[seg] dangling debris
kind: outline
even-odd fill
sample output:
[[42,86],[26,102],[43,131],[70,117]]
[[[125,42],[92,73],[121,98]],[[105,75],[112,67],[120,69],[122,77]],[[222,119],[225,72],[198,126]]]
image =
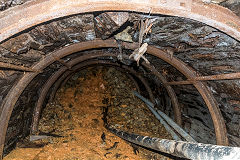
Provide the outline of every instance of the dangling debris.
[[151,63],[143,56],[144,54],[147,50],[147,48],[148,44],[146,43],[145,43],[139,48],[135,49],[131,55],[129,56],[130,60],[132,58],[137,62],[137,66],[139,66],[139,61],[142,57],[146,63],[149,64]]
[[139,36],[139,48],[142,43],[144,35],[147,35],[149,31],[150,33],[151,29],[151,28],[153,24],[152,22],[155,20],[152,20],[146,19],[145,22],[142,20],[141,20]]
[[142,18],[140,25],[139,38],[139,47],[133,51],[133,53],[129,56],[130,60],[132,58],[137,62],[137,66],[139,66],[139,61],[142,57],[144,61],[149,64],[150,62],[143,56],[144,54],[147,50],[148,45],[149,44],[145,43],[142,44],[144,36],[145,35],[147,35],[150,31],[153,24],[152,22],[155,20],[151,20],[147,19],[146,18],[145,23]]

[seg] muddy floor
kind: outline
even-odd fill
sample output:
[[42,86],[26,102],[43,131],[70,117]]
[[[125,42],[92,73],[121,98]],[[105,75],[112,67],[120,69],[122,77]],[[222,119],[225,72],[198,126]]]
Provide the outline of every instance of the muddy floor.
[[140,159],[145,160],[166,160],[170,158],[129,143],[121,139],[108,131],[105,127],[106,123],[111,126],[128,132],[162,138],[172,139],[165,129],[148,109],[143,102],[132,94],[132,90],[136,90],[136,87],[129,77],[114,68],[108,68],[99,66],[85,69],[72,76],[68,82],[58,90],[53,102],[49,102],[43,111],[39,126],[39,134],[49,135],[43,139],[29,142],[29,137],[24,141],[17,144],[17,148],[4,158],[4,160],[59,160],[75,160],[79,159],[86,160],[103,160],[107,159],[126,160],[136,160]]

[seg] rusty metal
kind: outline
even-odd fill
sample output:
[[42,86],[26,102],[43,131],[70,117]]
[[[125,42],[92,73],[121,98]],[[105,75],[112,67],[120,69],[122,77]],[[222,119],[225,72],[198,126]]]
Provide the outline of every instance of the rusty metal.
[[[174,116],[176,123],[180,126],[182,126],[182,121],[181,112],[178,101],[177,97],[172,87],[164,84],[167,82],[166,78],[161,75],[155,68],[155,67],[150,64],[149,64],[144,61],[143,63],[142,61],[142,66],[143,66],[149,70],[150,70],[151,74],[155,75],[163,84],[163,85],[166,89],[171,100],[173,105]],[[154,103],[155,102],[154,100],[154,96],[152,94],[149,94],[151,101]],[[149,87],[147,88],[146,88],[148,92],[149,93],[151,93],[151,88]],[[148,86],[146,81],[145,84],[146,82],[145,86]],[[123,58],[127,58],[129,57],[125,57]],[[143,79],[142,82],[144,82]]]
[[185,81],[176,81],[168,82],[165,84],[170,85],[177,85],[192,84],[196,82],[197,81],[210,81],[221,80],[225,80],[240,79],[240,72],[236,73],[222,74],[217,75],[205,76],[195,77],[194,79],[190,79]]
[[[127,74],[125,75],[129,77],[128,78],[132,81],[130,82],[133,82],[135,87],[138,92],[142,91],[141,90],[138,84],[138,83],[131,74]],[[120,71],[124,73],[123,70],[122,71],[120,67],[119,66]],[[142,77],[140,76],[142,75],[138,74],[139,77]],[[153,91],[150,92],[151,94],[152,92]],[[143,76],[142,78],[144,79]],[[149,96],[151,95],[150,93]],[[140,81],[141,81],[141,80],[140,79]],[[153,95],[154,94],[152,94],[152,95]]]
[[[154,103],[155,102],[155,98],[149,85],[147,81],[139,74],[135,71],[133,70],[128,70],[132,72],[131,73],[137,77],[143,84],[145,88],[149,95],[151,102]],[[129,68],[126,66],[122,66],[122,68],[127,69]],[[127,58],[127,57],[128,56],[124,57]]]
[[64,86],[69,79],[73,75],[75,71],[71,70],[73,71],[67,71],[62,75],[58,79],[54,84],[54,87],[53,85],[52,90],[49,97],[49,102],[53,102],[53,101],[55,97],[56,93],[60,86]]
[[[50,95],[49,98],[49,102],[53,102],[54,99],[57,91],[60,86],[62,87],[65,86],[65,85],[70,78],[72,77],[75,72],[77,72],[77,70],[75,70],[69,73],[65,72],[55,83],[52,90]],[[133,77],[132,75],[128,74],[125,75],[128,76],[129,79],[133,82],[136,89],[140,94],[140,89],[137,82],[136,81]],[[123,71],[119,68],[121,72]]]
[[178,116],[175,116],[175,120],[179,126],[183,126],[182,125],[181,110],[180,109],[178,100],[176,95],[172,87],[168,85],[166,85],[167,81],[165,77],[156,70],[154,66],[151,66],[151,65],[144,62],[143,61],[144,66],[148,69],[155,75],[156,75],[166,89],[170,98],[172,102],[173,106],[174,115],[176,115]]
[[206,4],[199,0],[120,0],[83,0],[79,1],[73,0],[63,0],[59,1],[55,0],[36,0],[24,4],[20,6],[11,8],[5,11],[1,12],[0,19],[0,42],[22,31],[32,27],[36,25],[53,19],[76,14],[88,12],[101,11],[128,11],[143,12],[148,13],[150,9],[152,14],[159,14],[183,17],[188,18],[199,21],[218,29],[226,33],[239,40],[240,40],[240,18],[231,11],[225,8],[215,4]]
[[[59,85],[60,86],[56,88],[62,87],[65,86],[68,80],[73,76],[74,72],[69,75],[68,76],[65,80],[64,78],[64,81]],[[55,93],[56,93],[56,92],[55,91]],[[55,95],[54,94],[54,96],[55,96]],[[54,98],[54,97],[53,96],[53,98]],[[52,100],[53,100],[53,99],[52,98]]]
[[61,59],[57,60],[57,61],[66,67],[70,70],[71,70],[71,66],[67,65],[69,64],[65,62]]
[[[134,95],[141,99],[147,106],[154,115],[160,122],[165,128],[166,129],[169,134],[170,132],[170,134],[174,140],[181,140],[181,138],[177,135],[175,131],[178,131],[180,127],[176,123],[172,121],[170,117],[167,117],[167,119],[160,115],[154,106],[154,104],[144,97],[137,92],[135,91],[133,91]],[[179,134],[187,140],[190,140],[196,141],[195,140],[190,138],[190,139],[188,138],[191,137],[192,136],[188,135],[184,130],[184,134]],[[187,138],[185,138],[186,136]]]
[[[55,72],[57,73],[52,75],[54,76],[51,76],[45,84],[41,91],[39,98],[37,102],[37,104],[34,110],[33,117],[33,123],[31,124],[33,124],[39,119],[40,115],[40,110],[43,104],[44,99],[46,96],[48,92],[48,90],[57,79],[60,75],[58,74],[62,74],[61,73],[66,71],[67,70],[69,69],[66,67],[61,68],[58,72]],[[36,134],[37,129],[36,126],[37,125],[32,125],[32,131],[31,134]]]
[[[68,68],[67,67],[63,67],[60,69],[49,78],[43,87],[40,93],[40,95],[35,108],[33,118],[32,127],[32,134],[34,134],[38,131],[37,126],[40,116],[40,113],[42,109],[44,100],[48,92],[51,87],[59,77],[60,76],[65,72],[66,72]],[[81,66],[88,65],[94,62],[86,62],[84,63],[83,61],[94,58],[102,57],[106,56],[117,57],[117,55],[112,53],[110,54],[97,53],[95,54],[87,55],[79,57],[67,63],[67,66],[74,67],[72,72],[69,72],[66,74],[71,74],[71,73],[76,70],[74,65],[78,63],[83,62]],[[135,76],[142,82],[146,89],[148,93],[151,100],[152,101],[154,102],[154,97],[150,87],[149,86],[146,80],[135,71],[123,65],[121,65],[122,69],[123,68],[131,73]],[[126,54],[123,58],[127,58]],[[78,66],[77,70],[79,68],[79,64]],[[98,63],[101,61],[97,61]],[[120,65],[118,65],[119,67],[120,67]]]
[[[62,74],[68,70],[68,68],[67,67],[63,67],[60,69],[49,78],[41,90],[39,98],[34,109],[32,126],[31,127],[31,134],[36,134],[38,130],[38,124],[40,116],[40,113],[42,109],[44,100],[47,95],[48,92],[51,87],[58,79]],[[102,54],[96,53],[98,54],[92,54],[84,58],[80,57],[78,57],[75,59],[67,63],[68,65],[69,66],[75,66],[73,68],[74,71],[78,70],[80,68],[93,64],[109,64],[114,65],[120,67],[120,66],[119,64],[109,63],[103,61],[97,60],[99,61],[89,61],[83,62],[86,60],[88,60],[88,57],[95,58],[106,56],[117,57],[117,55],[115,54],[109,54],[105,55],[101,53]],[[121,69],[122,68],[128,71],[137,77],[144,85],[151,99],[151,101],[154,101],[154,97],[150,87],[149,86],[146,80],[135,71],[126,66],[122,65],[121,64]],[[82,63],[76,66],[73,65],[79,64],[77,63]],[[73,73],[68,71],[68,74]],[[126,55],[125,58],[127,57]]]
[[[5,97],[0,107],[0,132],[1,130],[0,139],[0,158],[1,158],[3,154],[3,150],[5,139],[8,123],[13,109],[19,97],[23,91],[32,80],[35,77],[40,73],[34,72],[27,72],[20,78],[18,82],[16,82]],[[90,49],[95,48],[113,47],[117,47],[118,46],[113,43],[111,43],[112,41],[101,41],[96,40],[96,41],[87,42],[79,43],[73,46],[68,46],[60,50],[47,55],[44,59],[34,65],[32,68],[36,70],[42,70],[51,64],[55,61],[55,57],[57,57],[61,58],[76,52],[78,51]]]
[[18,70],[28,72],[40,72],[36,70],[34,70],[34,69],[22,66],[20,66],[8,63],[0,62],[0,68],[2,68],[7,69],[5,68],[9,69]]
[[[225,123],[219,108],[218,104],[209,88],[206,86],[208,85],[203,82],[199,81],[195,83],[194,84],[194,85],[198,91],[200,93],[208,108],[212,118],[215,130],[217,144],[222,145],[228,145],[228,141]],[[197,75],[195,71],[193,69],[183,62],[175,57],[172,57],[167,53],[157,48],[152,46],[148,46],[148,48],[147,53],[157,57],[172,65],[174,67],[189,79],[193,79],[198,76]],[[135,50],[133,49],[137,48],[137,44],[135,44],[123,43],[123,44],[125,48]]]
[[[40,73],[34,72],[26,72],[15,84],[10,90],[4,99],[0,107],[0,128],[1,132],[0,137],[0,158],[2,154],[8,123],[13,109],[19,97],[23,91],[32,80],[35,77]],[[34,65],[32,68],[35,70],[42,70],[48,66],[55,61],[54,56],[61,58],[71,54],[77,52],[84,50],[98,48],[104,48],[113,47],[117,48],[118,46],[116,40],[97,40],[85,42],[78,43],[65,47],[60,50],[50,53],[42,60]],[[227,140],[225,123],[224,122],[217,103],[209,89],[208,90],[207,85],[201,82],[197,82],[197,83],[193,85],[197,88],[206,103],[211,115],[215,129],[216,137],[218,144],[228,145],[228,140]],[[147,53],[151,54],[167,62],[184,74],[188,79],[196,77],[194,70],[189,67],[184,63],[174,57],[170,58],[168,54],[159,49],[152,46],[148,46],[148,50]],[[125,48],[134,50],[138,44],[132,44],[124,43]]]
[[67,67],[70,71],[71,70],[71,66],[68,65],[65,61],[60,58],[56,56],[54,56],[55,61],[56,61]]

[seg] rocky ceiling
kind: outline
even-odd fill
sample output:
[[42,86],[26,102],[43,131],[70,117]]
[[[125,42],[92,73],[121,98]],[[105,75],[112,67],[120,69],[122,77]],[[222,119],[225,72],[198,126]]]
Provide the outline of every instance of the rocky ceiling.
[[[23,92],[19,92],[18,97],[12,97],[16,102],[14,105],[13,111],[9,113],[10,119],[8,124],[0,124],[7,127],[7,133],[0,135],[1,140],[5,139],[4,144],[4,153],[7,153],[13,148],[17,141],[26,136],[30,133],[34,108],[40,96],[42,87],[54,73],[63,67],[69,68],[68,63],[78,57],[89,55],[89,59],[103,60],[105,58],[90,57],[95,54],[106,54],[105,59],[110,60],[115,63],[130,67],[143,76],[149,82],[154,94],[154,98],[164,104],[164,107],[157,106],[177,121],[182,124],[183,128],[195,138],[199,142],[216,144],[216,131],[214,128],[218,123],[221,125],[225,123],[230,146],[240,146],[240,83],[239,79],[221,80],[216,80],[206,81],[202,83],[211,93],[204,96],[199,91],[198,84],[170,85],[165,82],[185,81],[190,78],[173,64],[179,60],[183,62],[193,69],[194,73],[199,76],[206,76],[236,73],[240,72],[240,42],[232,37],[217,29],[203,23],[190,19],[178,17],[155,14],[147,14],[132,12],[103,12],[92,12],[68,16],[46,22],[32,27],[0,43],[0,62],[8,65],[4,67],[2,65],[0,72],[0,110],[1,120],[5,119],[4,110],[4,106],[9,98],[10,93],[16,92],[22,88]],[[143,42],[156,49],[165,53],[166,58],[161,59],[154,53],[144,55],[150,63],[166,80],[160,82],[158,76],[142,65],[144,61],[140,60],[140,67],[137,66],[136,62],[127,58],[135,47],[130,44],[139,42],[139,28],[141,19],[148,19],[152,22],[151,32],[144,37]],[[240,16],[240,2],[236,0],[204,2],[207,3],[216,3],[228,8],[237,15]],[[28,0],[0,0],[0,11],[7,10],[11,7],[16,7],[26,2]],[[216,100],[216,102],[224,121],[215,117],[215,123],[213,120],[213,114],[209,112],[209,108],[206,99]],[[174,104],[172,97],[169,93],[169,85],[173,89],[176,95],[181,118],[176,117],[176,111],[174,111]],[[60,53],[56,54],[51,54],[77,44],[84,47],[82,50],[74,50],[59,57]],[[54,60],[41,70],[34,68],[37,63],[48,58]],[[30,75],[29,80],[22,81],[19,88],[15,88],[26,73]],[[95,41],[93,49],[83,42]],[[120,53],[119,46],[122,48],[123,59],[119,58]],[[104,44],[96,43],[103,40]],[[51,93],[46,94],[46,100]],[[222,130],[224,133],[224,124]],[[54,89],[54,85],[50,90]]]

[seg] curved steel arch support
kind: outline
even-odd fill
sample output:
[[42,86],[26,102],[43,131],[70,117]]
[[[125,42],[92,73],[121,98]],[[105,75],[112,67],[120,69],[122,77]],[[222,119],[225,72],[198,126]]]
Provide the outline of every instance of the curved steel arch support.
[[[35,107],[34,112],[32,124],[31,131],[32,134],[36,134],[38,130],[38,125],[40,117],[40,113],[42,110],[44,100],[47,95],[48,92],[51,87],[58,79],[64,72],[68,72],[66,73],[70,74],[75,71],[87,66],[92,65],[100,64],[101,65],[110,65],[121,68],[135,75],[144,85],[148,93],[152,100],[154,100],[152,91],[148,84],[146,80],[135,71],[126,66],[123,66],[115,63],[111,63],[103,60],[94,60],[84,61],[88,59],[83,59],[80,57],[77,58],[67,63],[68,65],[72,67],[73,71],[68,71],[68,68],[64,66],[64,67],[61,68],[50,77],[45,84],[42,89],[40,93],[40,95]],[[91,57],[95,56],[100,57],[105,56],[107,55],[98,54],[94,54],[96,55],[91,55]],[[112,56],[118,57],[114,54],[108,54]]]
[[[5,137],[9,120],[13,109],[19,97],[23,91],[32,80],[35,77],[40,73],[36,73],[33,72],[29,73],[25,73],[19,80],[11,89],[6,96],[0,108],[0,132],[1,130],[0,139],[0,157],[2,156],[3,146],[4,148]],[[32,67],[31,69],[42,70],[48,66],[56,60],[55,56],[56,57],[61,58],[76,52],[89,49],[100,48],[106,48],[113,47],[117,48],[118,46],[116,40],[98,40],[78,43],[71,45],[49,54],[39,62]],[[209,110],[214,124],[217,142],[217,144],[228,145],[228,141],[227,137],[226,128],[224,121],[217,103],[208,87],[203,82],[199,82],[194,84],[200,93],[204,100]],[[188,78],[196,78],[196,72],[181,61],[174,57],[171,58],[170,55],[155,47],[149,45],[147,52],[148,53],[153,55],[167,62],[177,69],[182,73]],[[134,43],[135,44],[123,43],[126,49],[130,49],[135,50],[138,46],[138,44]]]
[[[215,130],[217,144],[222,145],[228,145],[228,141],[226,128],[225,123],[220,110],[218,104],[209,88],[207,87],[206,83],[202,82],[197,82],[193,84],[197,89],[199,93],[200,93],[208,108],[212,118]],[[155,47],[151,46],[149,46],[146,52],[157,57],[163,60],[168,63],[174,67],[189,79],[193,79],[197,77],[196,71],[180,60],[176,58],[171,56],[165,52]],[[137,44],[133,45],[128,43],[124,43],[122,44],[126,47],[125,48],[133,49],[137,48]]]
[[240,40],[240,18],[235,15],[234,13],[227,9],[218,5],[212,4],[206,4],[199,0],[120,0],[83,0],[79,1],[73,0],[33,0],[20,6],[14,7],[0,13],[0,42],[22,31],[32,27],[36,25],[53,19],[80,13],[99,11],[110,10],[117,11],[130,11],[143,12],[148,13],[151,9],[151,13],[156,14],[160,14],[183,17],[188,18],[202,22],[206,24],[214,27],[226,33],[239,40]]
[[[49,102],[53,102],[54,99],[57,91],[59,88],[65,86],[65,85],[70,78],[74,75],[74,73],[78,71],[79,70],[75,70],[68,73],[68,72],[63,73],[63,75],[61,75],[59,79],[55,82],[50,95],[49,98]],[[136,87],[136,89],[140,94],[140,89],[137,82],[136,81],[132,76],[133,75],[127,74],[125,75],[128,76],[129,79],[133,82],[135,87]]]
[[54,101],[55,97],[56,94],[58,89],[62,86],[64,86],[69,79],[70,78],[72,77],[75,72],[76,71],[71,70],[73,71],[67,71],[63,73],[53,85],[51,92],[49,96],[49,98],[48,102],[50,102],[50,103]]
[[[178,100],[174,90],[173,89],[170,85],[166,85],[167,81],[165,77],[156,70],[155,67],[151,66],[151,65],[146,63],[145,61],[144,63],[145,64],[144,66],[148,68],[153,74],[157,76],[157,78],[161,81],[163,85],[166,89],[171,100],[173,104],[174,115],[179,115],[181,116],[181,109],[180,111]],[[182,121],[181,117],[177,117],[175,116],[175,120],[179,126],[182,126]]]

